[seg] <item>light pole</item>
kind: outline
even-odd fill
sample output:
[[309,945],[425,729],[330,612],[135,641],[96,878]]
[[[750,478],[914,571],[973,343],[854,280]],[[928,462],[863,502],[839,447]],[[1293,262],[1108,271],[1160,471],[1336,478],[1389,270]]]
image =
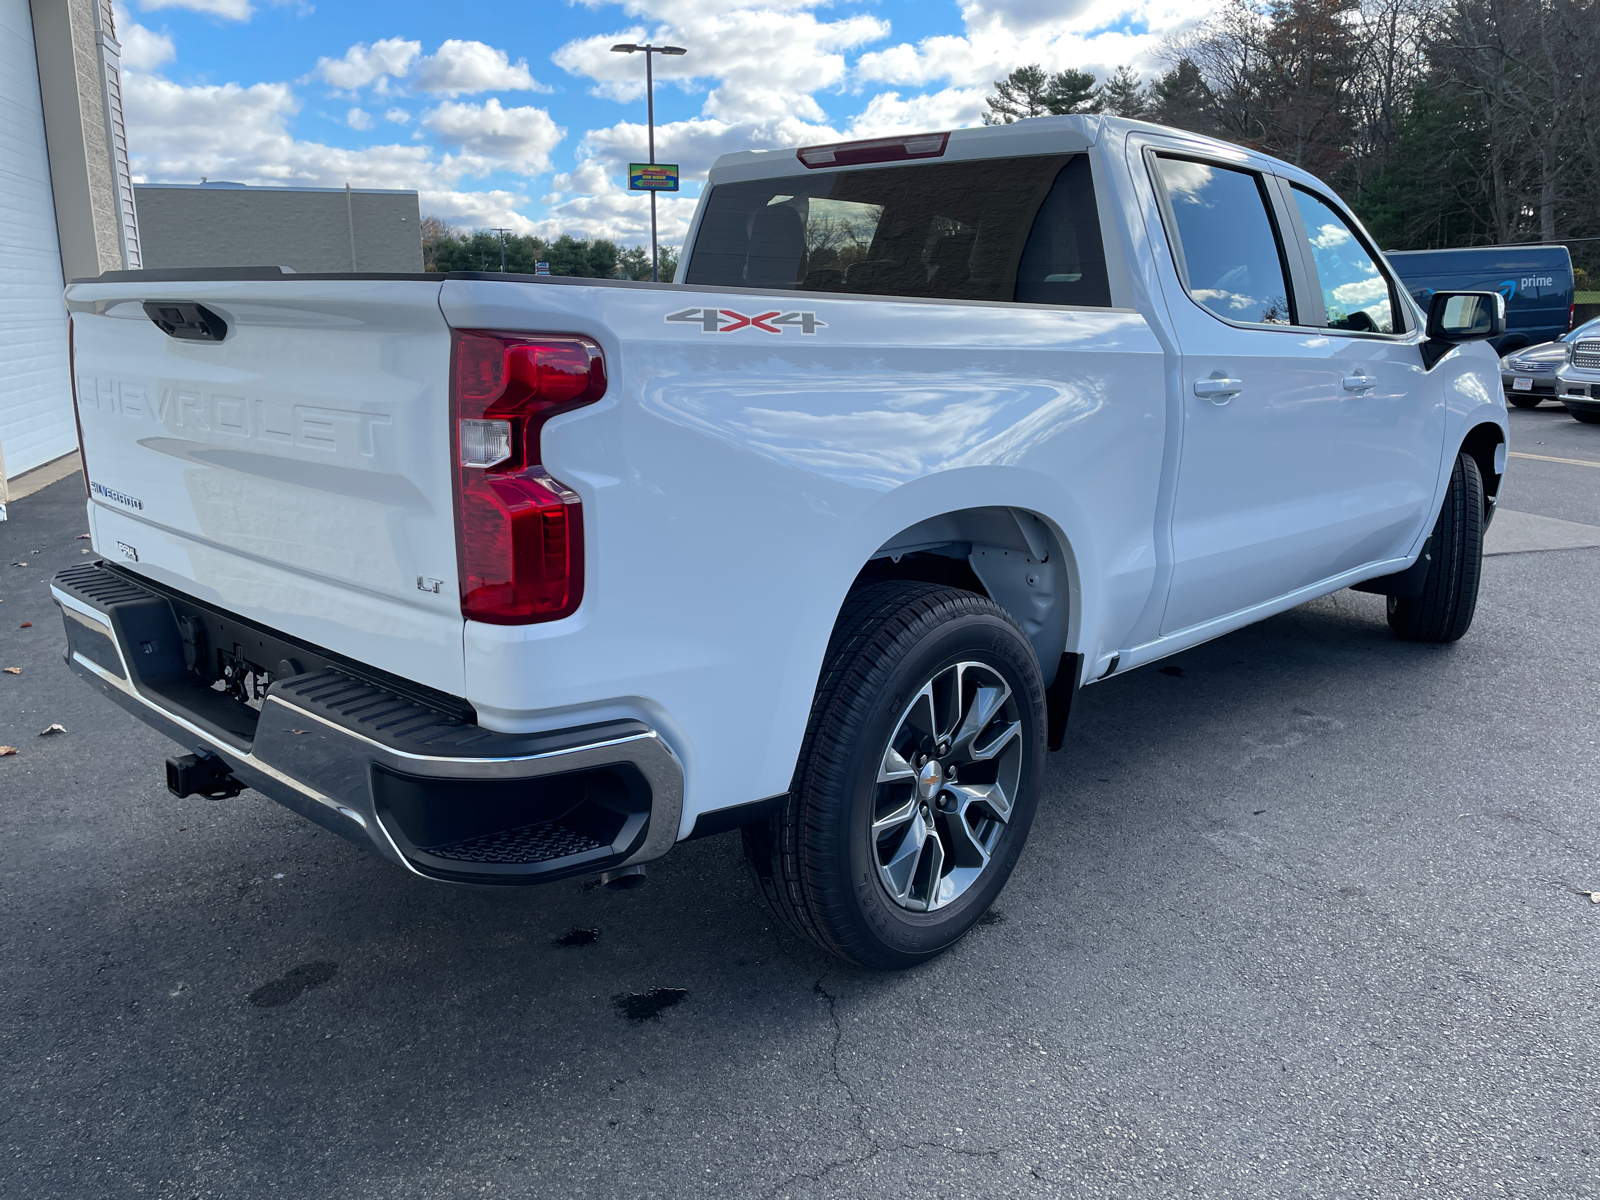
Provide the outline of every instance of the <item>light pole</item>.
[[[652,45],[627,43],[615,45],[611,48],[613,52],[630,54],[636,52],[642,52],[646,54],[648,154],[650,165],[655,165],[653,118],[653,69],[651,59],[652,54],[679,56],[687,53],[686,48],[671,46],[656,47]],[[652,234],[652,282],[658,282],[658,246],[656,193],[650,191]]]
[[503,274],[505,270],[505,249],[506,235],[512,231],[508,228],[496,227],[491,227],[490,231],[499,234],[501,260],[500,269]]

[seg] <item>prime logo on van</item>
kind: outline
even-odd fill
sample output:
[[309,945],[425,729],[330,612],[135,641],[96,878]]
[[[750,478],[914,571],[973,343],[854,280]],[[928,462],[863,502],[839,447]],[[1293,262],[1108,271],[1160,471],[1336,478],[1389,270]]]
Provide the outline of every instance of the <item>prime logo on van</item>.
[[817,329],[826,327],[826,323],[817,319],[815,312],[807,311],[782,312],[778,310],[752,315],[743,314],[733,310],[713,308],[686,308],[666,315],[664,319],[667,323],[698,324],[704,333],[730,333],[748,329],[780,335],[790,328],[798,328],[802,335],[814,335]]

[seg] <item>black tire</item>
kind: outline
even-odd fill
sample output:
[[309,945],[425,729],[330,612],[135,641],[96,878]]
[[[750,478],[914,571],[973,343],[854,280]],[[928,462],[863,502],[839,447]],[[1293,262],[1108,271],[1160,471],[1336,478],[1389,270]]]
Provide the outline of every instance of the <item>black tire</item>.
[[1542,397],[1525,393],[1509,393],[1507,397],[1512,405],[1520,409],[1534,409],[1540,405]]
[[1580,422],[1588,424],[1600,424],[1600,412],[1592,412],[1580,410],[1568,407],[1567,411],[1575,419]]
[[1388,597],[1388,623],[1396,635],[1409,641],[1449,643],[1461,638],[1472,624],[1481,578],[1485,517],[1484,493],[1480,470],[1472,456],[1462,453],[1457,457],[1442,508],[1432,534],[1429,550],[1432,559],[1420,595],[1414,598]]
[[[910,968],[940,953],[968,932],[1002,889],[1019,856],[1036,808],[1046,738],[1044,686],[1035,653],[1012,617],[983,596],[952,588],[909,581],[882,581],[854,590],[837,618],[791,788],[781,809],[767,822],[744,829],[744,847],[757,882],[779,919],[829,952],[863,967],[886,970]],[[954,678],[958,693],[996,675],[1010,688],[1004,713],[983,726],[986,731],[1018,725],[1019,758],[1006,760],[1015,777],[1009,820],[984,826],[995,839],[972,881],[943,907],[912,912],[911,876],[924,871],[920,850],[917,867],[907,869],[907,900],[896,901],[885,878],[899,858],[886,863],[880,851],[897,833],[873,833],[873,821],[883,821],[885,790],[903,785],[878,782],[886,751],[905,731],[923,688]],[[907,806],[922,805],[939,837],[950,838],[950,822],[968,818],[945,814],[956,798],[942,791],[929,803],[916,783],[906,782]],[[922,887],[937,895],[940,884],[924,875]],[[927,872],[945,869],[943,850]],[[935,758],[945,753],[938,742],[929,741]]]

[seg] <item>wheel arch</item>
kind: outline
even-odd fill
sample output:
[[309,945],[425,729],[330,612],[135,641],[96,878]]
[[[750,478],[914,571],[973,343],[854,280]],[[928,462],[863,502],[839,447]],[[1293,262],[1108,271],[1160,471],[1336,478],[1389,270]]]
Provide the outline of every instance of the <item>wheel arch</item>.
[[1474,426],[1463,438],[1458,452],[1470,455],[1475,461],[1482,477],[1487,504],[1491,509],[1497,498],[1503,473],[1497,466],[1501,447],[1507,444],[1505,432],[1499,424],[1492,422],[1484,422]]
[[1018,623],[1036,651],[1047,686],[1052,684],[1064,652],[1076,643],[1081,619],[1081,590],[1077,559],[1065,534],[1043,514],[1028,506],[995,505],[950,509],[911,523],[885,539],[864,562],[851,587],[884,579],[904,579],[943,584],[982,594],[1007,611]]

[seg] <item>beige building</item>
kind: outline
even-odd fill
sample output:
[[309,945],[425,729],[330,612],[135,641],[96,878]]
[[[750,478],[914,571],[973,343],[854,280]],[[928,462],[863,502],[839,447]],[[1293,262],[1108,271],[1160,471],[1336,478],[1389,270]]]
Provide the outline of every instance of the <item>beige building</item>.
[[135,188],[146,269],[258,266],[284,266],[301,273],[377,272],[382,273],[414,273],[423,271],[418,194],[412,190],[252,186],[221,181],[198,184],[139,184]]
[[0,0],[0,520],[5,515],[6,479],[70,453],[77,447],[68,366],[67,319],[61,296],[65,280],[143,265],[122,113],[120,57],[110,0]]

